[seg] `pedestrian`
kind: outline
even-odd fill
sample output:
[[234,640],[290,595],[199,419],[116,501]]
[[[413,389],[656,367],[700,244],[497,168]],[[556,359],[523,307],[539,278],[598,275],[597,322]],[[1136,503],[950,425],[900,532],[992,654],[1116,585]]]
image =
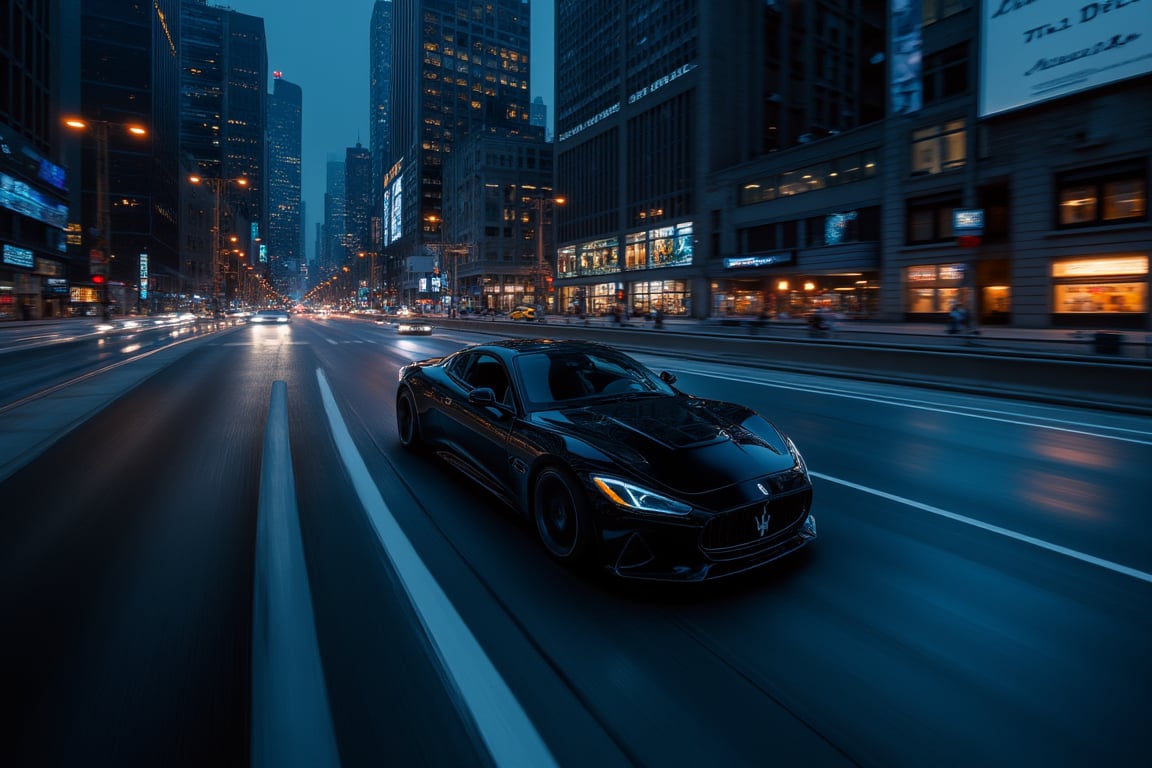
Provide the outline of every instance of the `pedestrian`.
[[967,323],[966,309],[958,302],[954,302],[949,312],[948,331],[949,334],[957,334],[962,332]]

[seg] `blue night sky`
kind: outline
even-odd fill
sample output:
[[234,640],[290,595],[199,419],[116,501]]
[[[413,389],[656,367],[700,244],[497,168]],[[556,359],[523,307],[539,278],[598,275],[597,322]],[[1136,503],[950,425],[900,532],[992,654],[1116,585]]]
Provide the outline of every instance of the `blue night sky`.
[[[315,227],[323,213],[326,165],[330,155],[343,159],[346,147],[369,144],[369,28],[374,0],[344,0],[328,3],[322,11],[299,11],[280,0],[231,0],[227,6],[238,12],[264,18],[270,71],[281,70],[285,79],[301,86],[303,93],[303,198],[306,204],[305,239],[309,260],[314,256]],[[553,83],[554,55],[552,43],[553,0],[531,0],[531,98],[542,97],[549,110],[550,122],[554,111]]]

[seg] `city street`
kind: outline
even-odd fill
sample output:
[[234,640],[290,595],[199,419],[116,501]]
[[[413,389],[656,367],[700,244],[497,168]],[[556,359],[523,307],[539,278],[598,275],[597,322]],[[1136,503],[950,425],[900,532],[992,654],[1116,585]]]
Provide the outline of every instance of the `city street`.
[[[636,355],[656,370],[672,370],[684,391],[753,405],[797,440],[814,477],[819,538],[804,551],[753,574],[696,588],[623,584],[568,571],[548,559],[525,524],[435,457],[413,456],[398,446],[393,405],[397,368],[410,360],[447,353],[478,336],[451,328],[417,339],[360,319],[298,317],[287,327],[232,326],[205,332],[96,375],[75,376],[62,361],[92,341],[76,340],[4,354],[36,378],[7,377],[0,392],[0,425],[56,435],[0,481],[0,608],[11,620],[0,646],[19,713],[4,724],[0,761],[16,765],[247,765],[253,724],[252,638],[267,617],[252,613],[262,448],[273,382],[286,382],[294,490],[328,707],[342,764],[507,764],[542,755],[560,765],[897,765],[1142,764],[1149,742],[1152,540],[1134,501],[1152,493],[1145,469],[1152,460],[1152,420],[1146,416],[778,371],[685,358],[658,348]],[[432,592],[414,587],[406,541],[477,645],[463,669],[493,668],[507,699],[463,671],[431,614]],[[140,338],[101,341],[111,360],[133,355]],[[502,739],[478,699],[507,716]],[[85,402],[91,413],[74,419],[68,402]]]

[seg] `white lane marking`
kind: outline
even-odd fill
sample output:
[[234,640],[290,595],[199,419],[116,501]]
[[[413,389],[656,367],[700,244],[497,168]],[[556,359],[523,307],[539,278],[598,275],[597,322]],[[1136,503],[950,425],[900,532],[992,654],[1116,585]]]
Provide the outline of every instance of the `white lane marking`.
[[793,383],[778,383],[736,375],[722,375],[678,367],[679,371],[698,376],[726,381],[737,381],[769,387],[885,404],[913,409],[968,417],[978,419],[1051,430],[1066,433],[1152,446],[1152,433],[1120,427],[1112,427],[1074,422],[1066,423],[1080,427],[1133,433],[1142,437],[1130,437],[1044,423],[1055,420],[1044,417],[1033,417],[1029,420],[1000,411],[985,409],[985,413],[973,412],[976,406],[960,406],[946,407],[908,399],[897,399],[891,396],[874,394],[864,395],[836,389]]
[[343,420],[322,370],[316,369],[324,405],[336,445],[359,497],[375,528],[379,539],[400,578],[408,597],[436,651],[439,658],[461,696],[496,765],[533,767],[558,765],[518,701],[403,532],[381,495],[354,443]]
[[810,471],[811,476],[905,505],[958,522],[1060,554],[1152,584],[1152,574],[1096,557],[1033,537],[958,514],[936,507],[838,478]]

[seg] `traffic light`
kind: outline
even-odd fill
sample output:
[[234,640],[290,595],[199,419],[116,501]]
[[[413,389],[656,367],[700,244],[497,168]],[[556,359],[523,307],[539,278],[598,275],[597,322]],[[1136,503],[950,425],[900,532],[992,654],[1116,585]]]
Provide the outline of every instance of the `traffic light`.
[[625,292],[621,289],[616,289],[616,300],[619,302],[623,302],[625,299]]
[[105,275],[101,274],[95,274],[91,276],[92,282],[96,285],[103,285],[106,281]]

